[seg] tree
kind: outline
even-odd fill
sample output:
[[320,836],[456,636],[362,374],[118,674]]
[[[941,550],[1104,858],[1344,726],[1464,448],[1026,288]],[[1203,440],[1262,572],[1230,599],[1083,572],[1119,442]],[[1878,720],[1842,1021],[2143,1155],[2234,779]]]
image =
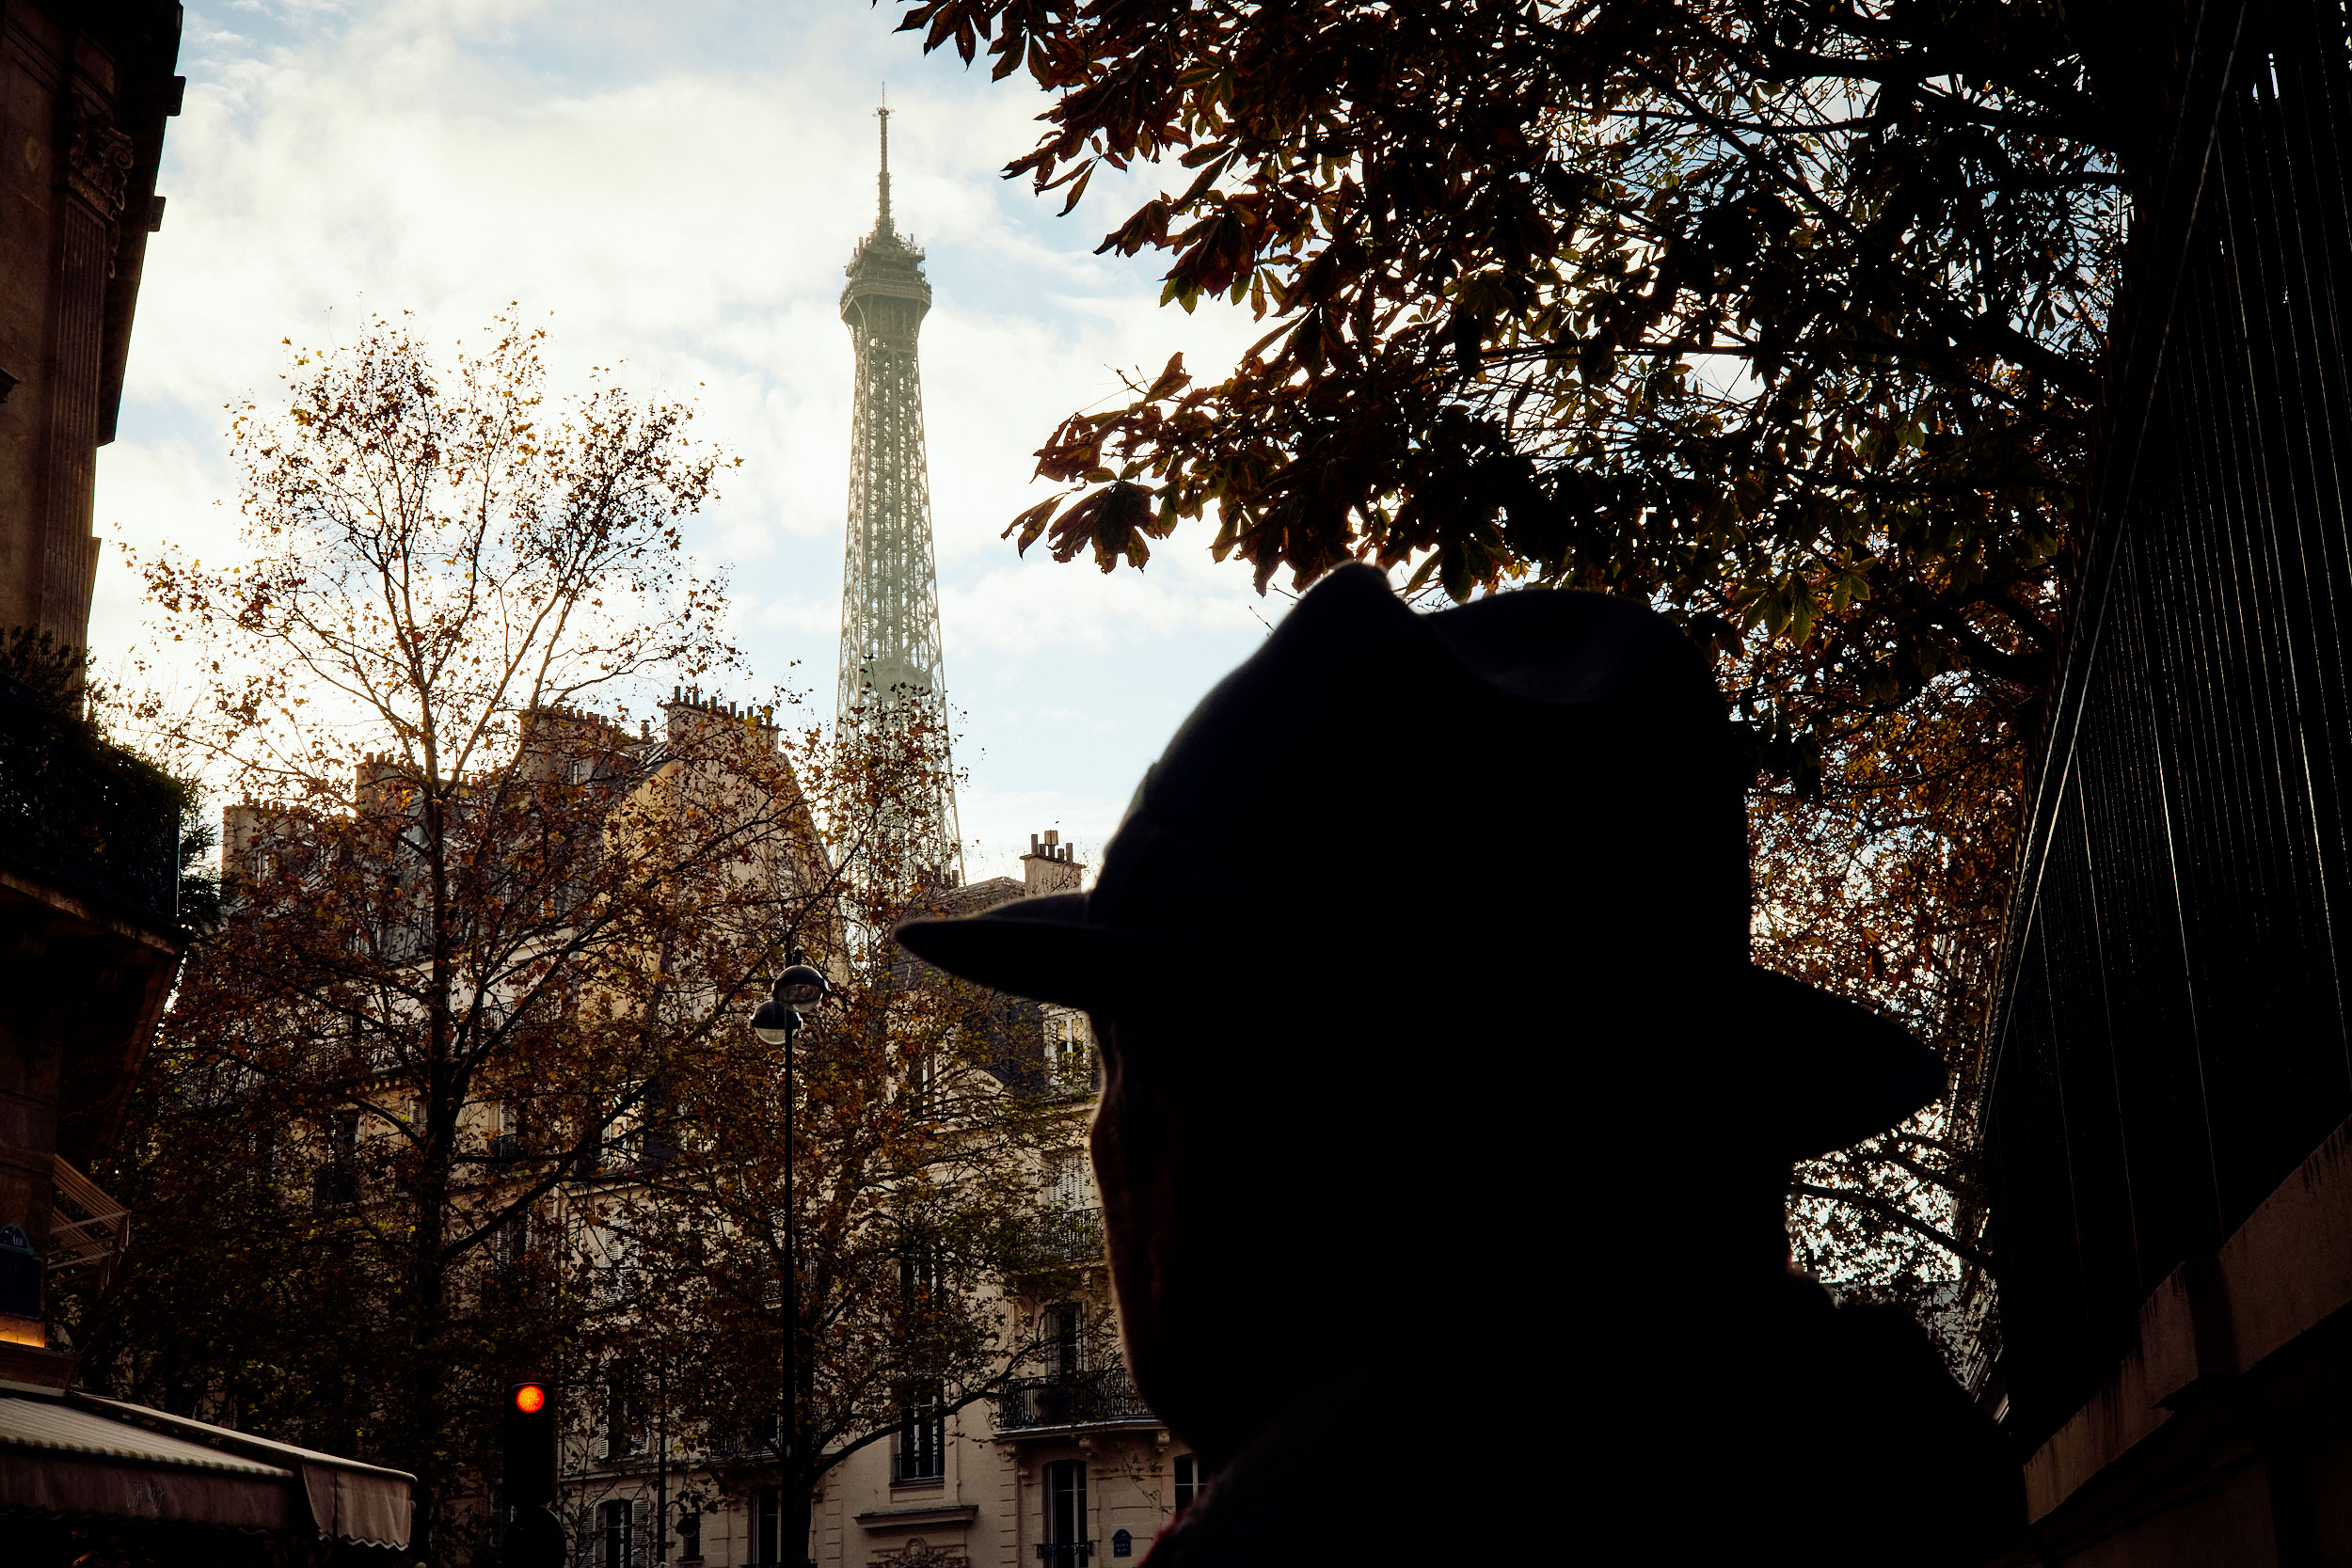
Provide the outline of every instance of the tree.
[[[1530,581],[1632,594],[1663,608],[1714,653],[1779,797],[1760,805],[1758,882],[1770,898],[1836,877],[1834,922],[1812,894],[1768,916],[1767,956],[1906,1013],[1961,1056],[1987,969],[1948,959],[1996,928],[2010,813],[2053,661],[2094,441],[2128,195],[2148,196],[2181,8],[1693,0],[1142,7],[1104,0],[911,0],[901,27],[1054,93],[1038,145],[1007,167],[1075,209],[1097,166],[1179,165],[1189,176],[1118,222],[1102,249],[1166,257],[1164,304],[1244,299],[1272,328],[1221,382],[1196,384],[1182,360],[1130,377],[1130,400],[1065,420],[1039,451],[1038,474],[1070,488],[1014,518],[1008,534],[1113,570],[1191,522],[1216,520],[1211,551],[1302,584],[1346,559],[1370,559],[1453,599]],[[1895,909],[1898,892],[1921,917],[1883,922],[1876,968],[1825,937]],[[1895,975],[1933,972],[1964,987],[1923,1014]]]
[[[660,671],[694,675],[736,661],[719,631],[723,598],[685,560],[679,524],[707,498],[723,459],[687,441],[688,411],[601,388],[557,411],[545,407],[538,335],[508,318],[447,372],[402,325],[379,321],[336,356],[298,356],[285,413],[242,408],[231,432],[245,476],[245,563],[211,568],[168,551],[143,563],[151,598],[202,659],[203,688],[186,711],[140,716],[245,805],[230,812],[225,914],[193,950],[146,1085],[147,1134],[124,1158],[130,1190],[192,1225],[144,1251],[115,1302],[84,1326],[92,1361],[134,1391],[232,1399],[243,1417],[417,1472],[420,1548],[437,1551],[492,1408],[486,1390],[516,1357],[560,1351],[578,1333],[552,1294],[521,1288],[532,1208],[645,1109],[797,933],[824,930],[825,864],[811,817],[769,728],[733,713],[673,708],[666,736],[628,728],[622,704]],[[708,1005],[678,1006],[683,974]]]
[[1276,326],[1225,383],[1197,388],[1175,361],[1127,406],[1067,420],[1041,455],[1041,472],[1080,487],[1075,507],[1047,501],[1020,520],[1021,536],[1108,562],[1216,508],[1216,551],[1306,579],[1356,556],[1417,569],[1457,597],[1521,578],[1633,591],[1669,602],[1728,653],[1758,630],[1808,649],[1809,674],[1839,676],[1873,702],[1915,693],[1943,670],[1983,670],[2030,681],[2048,635],[2047,588],[2087,451],[2116,251],[2117,152],[2083,61],[2055,8],[1487,4],[1157,8],[930,0],[904,22],[967,53],[993,29],[1000,75],[1022,64],[1058,97],[1038,148],[1008,169],[1077,197],[1097,163],[1176,160],[1198,174],[1128,217],[1104,248],[1168,251],[1167,299],[1246,298]]
[[[1083,1140],[1083,1107],[1041,1069],[1031,1007],[934,976],[914,977],[887,942],[854,942],[825,1005],[811,1010],[787,1080],[778,1048],[739,1030],[733,1058],[683,1087],[678,1111],[692,1130],[662,1174],[614,1203],[606,1222],[627,1238],[638,1289],[611,1345],[644,1387],[646,1366],[662,1367],[664,1420],[685,1442],[699,1485],[721,1496],[780,1486],[780,1544],[788,1561],[807,1536],[811,1493],[850,1453],[897,1435],[907,1454],[937,1447],[936,1428],[956,1412],[1001,1391],[1033,1351],[1007,1300],[1009,1278],[1083,1273],[1100,1248],[1061,1256],[1041,1245],[1042,1172],[1054,1151]],[[795,1328],[793,1426],[777,1430],[787,1325]],[[894,911],[866,908],[856,930],[887,931]],[[793,1169],[791,1210],[782,1202],[787,1156]]]
[[908,902],[943,890],[906,882],[908,825],[945,765],[927,710],[848,741],[675,688],[656,726],[629,714],[658,672],[690,676],[733,665],[718,586],[690,571],[679,531],[723,462],[685,440],[687,411],[601,390],[548,415],[534,334],[500,322],[488,351],[439,374],[405,329],[382,322],[334,356],[299,356],[286,416],[239,415],[249,562],[223,570],[166,555],[145,563],[149,588],[207,677],[181,709],[151,698],[128,718],[230,793],[220,917],[197,936],[110,1181],[140,1217],[142,1245],[74,1323],[89,1374],[123,1393],[415,1471],[421,1551],[449,1562],[481,1538],[497,1401],[506,1379],[527,1370],[559,1390],[576,1457],[647,1425],[736,1446],[738,1476],[776,1473],[751,1440],[780,1392],[785,1080],[743,1020],[796,947],[836,976],[838,1000],[808,1034],[794,1090],[805,1437],[789,1481],[803,1497],[825,1465],[928,1405],[979,1398],[1021,1354],[1003,1334],[993,1273],[1029,1233],[1038,1139],[1069,1113],[1041,1101],[1003,999],[911,981],[883,935]]
[[[859,1449],[931,1425],[1002,1389],[1031,1352],[1005,1302],[1008,1277],[1076,1276],[1099,1259],[1099,1247],[1063,1257],[1039,1245],[1045,1196],[1040,1178],[1053,1153],[1084,1138],[1069,1076],[1046,1070],[1035,1006],[956,982],[907,960],[886,935],[903,918],[967,901],[909,849],[927,841],[918,814],[939,795],[944,756],[932,705],[914,703],[892,722],[800,737],[794,766],[831,832],[844,937],[826,958],[832,987],[790,1048],[762,1042],[738,1019],[666,1096],[675,1127],[659,1164],[582,1208],[602,1234],[600,1253],[628,1259],[628,1281],[591,1333],[597,1381],[665,1437],[660,1466],[675,1453],[693,1494],[705,1499],[779,1487],[779,1551],[807,1539],[810,1496],[827,1473]],[[787,1363],[796,1380],[789,1403],[782,1398]]]

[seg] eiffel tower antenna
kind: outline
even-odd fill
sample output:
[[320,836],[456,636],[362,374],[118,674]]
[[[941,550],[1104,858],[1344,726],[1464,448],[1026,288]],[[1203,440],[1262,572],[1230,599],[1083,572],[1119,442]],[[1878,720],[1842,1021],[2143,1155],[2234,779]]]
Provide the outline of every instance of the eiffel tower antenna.
[[886,103],[877,110],[881,149],[876,227],[857,245],[838,307],[855,349],[855,381],[836,721],[836,733],[845,743],[881,741],[896,727],[927,720],[928,768],[938,774],[937,785],[898,812],[892,852],[906,857],[900,873],[961,884],[962,865],[949,750],[917,350],[918,328],[932,301],[921,252],[896,230],[890,209]]
[[890,111],[886,104],[886,81],[882,87],[882,102],[876,112],[880,128],[880,168],[878,177],[879,203],[878,230],[889,230],[892,227],[888,161],[888,147],[887,127]]

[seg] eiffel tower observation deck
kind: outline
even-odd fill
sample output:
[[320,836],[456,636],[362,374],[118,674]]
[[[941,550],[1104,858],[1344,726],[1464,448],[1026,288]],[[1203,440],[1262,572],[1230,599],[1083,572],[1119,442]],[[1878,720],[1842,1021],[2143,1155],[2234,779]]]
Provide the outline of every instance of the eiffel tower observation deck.
[[948,742],[917,346],[919,328],[932,299],[920,251],[895,229],[891,211],[886,106],[877,110],[881,130],[878,218],[850,261],[839,309],[855,348],[855,381],[836,722],[842,741],[878,743],[890,734],[923,736],[924,773],[937,778],[895,810],[907,870],[951,885],[961,881],[961,848]]

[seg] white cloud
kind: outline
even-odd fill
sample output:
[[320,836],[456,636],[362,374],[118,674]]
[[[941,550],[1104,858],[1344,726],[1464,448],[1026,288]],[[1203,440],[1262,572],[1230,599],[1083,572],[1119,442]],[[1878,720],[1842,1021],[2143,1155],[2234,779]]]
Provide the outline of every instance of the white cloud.
[[[148,251],[120,437],[100,459],[99,531],[143,548],[167,539],[206,555],[232,548],[235,486],[223,438],[227,404],[273,396],[289,350],[351,341],[366,313],[408,311],[436,341],[454,342],[509,302],[549,327],[555,381],[578,387],[599,365],[640,391],[696,401],[699,434],[744,456],[691,540],[707,562],[733,565],[739,626],[761,682],[831,692],[847,485],[851,356],[835,307],[844,264],[875,208],[873,97],[888,76],[895,214],[928,249],[936,303],[923,338],[926,408],[950,696],[966,714],[964,832],[987,845],[1018,845],[1060,811],[1076,831],[1106,833],[1142,768],[1192,700],[1260,639],[1282,601],[1253,596],[1246,570],[1209,564],[1204,529],[1163,545],[1143,575],[1016,558],[1000,531],[1036,498],[1031,454],[1062,415],[1117,392],[1120,369],[1154,371],[1177,349],[1212,374],[1259,332],[1244,310],[1160,311],[1150,262],[1092,255],[1102,234],[1159,181],[1147,169],[1106,183],[1069,220],[997,172],[1035,140],[1039,95],[892,36],[896,10],[850,0],[779,8],[709,0],[661,8],[444,0],[350,13],[328,5],[190,6],[183,39],[187,111],[168,128],[161,185],[168,218]],[[110,552],[92,621],[102,663],[145,635],[136,585]]]

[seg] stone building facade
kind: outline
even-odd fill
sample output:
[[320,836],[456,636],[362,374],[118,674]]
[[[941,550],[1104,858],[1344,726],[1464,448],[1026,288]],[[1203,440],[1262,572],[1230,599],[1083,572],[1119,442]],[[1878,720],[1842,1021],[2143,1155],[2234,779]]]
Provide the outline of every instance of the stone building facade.
[[[1121,1366],[1102,1251],[1100,1212],[1083,1147],[1093,1085],[1093,1043],[1084,1013],[1032,1004],[1045,1074],[1064,1089],[1071,1140],[1045,1179],[1054,1249],[1078,1272],[1057,1268],[1050,1279],[1002,1282],[1003,1342],[1025,1353],[1000,1394],[952,1412],[911,1416],[893,1436],[855,1451],[824,1477],[812,1511],[812,1537],[804,1558],[778,1539],[781,1510],[773,1487],[724,1485],[713,1456],[655,1432],[637,1451],[614,1458],[600,1434],[587,1433],[568,1450],[564,1489],[577,1568],[787,1568],[807,1560],[823,1568],[1106,1568],[1137,1560],[1208,1478],[1195,1455],[1143,1404]],[[1020,879],[995,878],[952,890],[946,901],[964,913],[1022,897],[1078,890],[1085,869],[1054,832],[1035,835]],[[743,1475],[738,1456],[727,1456],[727,1474]]]
[[167,117],[178,114],[185,79],[175,74],[181,7],[153,0],[8,0],[0,8],[0,626],[37,626],[66,646],[82,644],[100,550],[91,524],[96,449],[113,440],[148,233],[159,227],[165,202],[153,192]]

